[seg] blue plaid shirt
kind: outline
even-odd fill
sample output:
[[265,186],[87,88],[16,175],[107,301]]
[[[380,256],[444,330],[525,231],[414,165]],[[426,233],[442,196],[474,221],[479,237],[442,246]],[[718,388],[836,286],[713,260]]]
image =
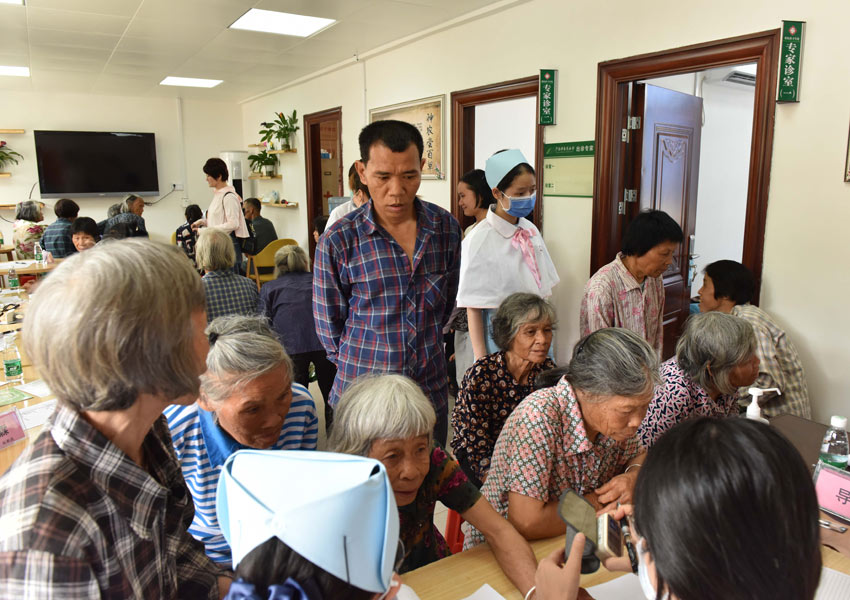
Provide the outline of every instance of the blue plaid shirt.
[[69,219],[59,218],[45,229],[42,239],[42,246],[44,250],[51,252],[54,258],[64,258],[76,252],[76,249],[73,244],[70,230],[72,223]]
[[451,314],[458,286],[461,236],[460,226],[450,213],[433,204],[416,199],[417,233],[412,266],[402,247],[375,221],[370,201],[333,224],[320,238],[315,257],[313,297],[313,312],[318,336],[338,370],[329,400],[335,406],[344,390],[358,375],[366,373],[396,373],[406,375],[418,383],[429,397],[438,413],[445,412],[447,403],[447,377],[441,330]]
[[208,323],[220,316],[235,314],[240,315],[256,315],[259,296],[255,283],[247,278],[236,274],[231,270],[220,270],[207,273],[202,277],[206,298],[206,307]]

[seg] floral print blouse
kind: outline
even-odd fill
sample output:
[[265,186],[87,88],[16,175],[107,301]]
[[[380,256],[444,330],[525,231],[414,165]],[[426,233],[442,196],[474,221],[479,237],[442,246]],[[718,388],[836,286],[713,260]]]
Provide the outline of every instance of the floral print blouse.
[[455,456],[466,474],[475,485],[480,487],[488,472],[493,449],[505,422],[516,406],[529,394],[534,391],[534,380],[539,373],[556,367],[555,363],[548,358],[541,364],[533,366],[525,384],[518,382],[507,368],[505,351],[501,351],[481,358],[465,373],[452,415],[452,426],[455,433],[451,443]]
[[15,247],[15,251],[18,259],[30,259],[34,258],[34,245],[41,241],[46,225],[20,219],[15,221],[13,228],[13,242]]
[[723,417],[738,415],[738,394],[722,394],[714,401],[703,388],[684,373],[679,366],[675,356],[662,364],[660,373],[664,383],[656,388],[654,397],[649,406],[645,417],[638,431],[638,436],[645,447],[650,448],[668,430],[680,422],[692,417]]
[[411,504],[399,507],[400,531],[400,539],[404,545],[405,555],[399,573],[404,573],[434,562],[451,554],[445,540],[434,524],[434,512],[436,500],[441,501],[445,506],[462,514],[471,508],[481,497],[479,490],[469,482],[456,461],[452,460],[441,447],[435,445],[430,457],[430,469],[419,489],[416,499]]

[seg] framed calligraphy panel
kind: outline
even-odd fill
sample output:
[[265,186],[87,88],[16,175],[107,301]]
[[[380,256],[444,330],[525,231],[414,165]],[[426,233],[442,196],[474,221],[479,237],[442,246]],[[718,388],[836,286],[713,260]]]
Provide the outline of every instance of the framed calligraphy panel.
[[422,172],[422,179],[445,179],[443,142],[444,138],[444,115],[445,95],[440,95],[423,99],[370,109],[369,118],[370,123],[380,120],[397,120],[409,123],[417,127],[422,135],[424,145],[423,156],[425,163]]

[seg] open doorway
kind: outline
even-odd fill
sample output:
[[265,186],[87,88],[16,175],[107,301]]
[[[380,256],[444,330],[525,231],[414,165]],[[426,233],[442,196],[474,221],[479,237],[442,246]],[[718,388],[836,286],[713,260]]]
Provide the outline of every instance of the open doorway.
[[665,273],[664,358],[671,356],[689,310],[692,276],[698,267],[696,231],[702,126],[703,99],[693,94],[671,91],[650,83],[660,77],[687,74],[694,81],[693,73],[747,64],[755,66],[749,150],[746,154],[746,200],[740,261],[751,269],[760,285],[770,169],[780,33],[779,29],[603,63],[599,64],[596,143],[597,147],[591,256],[591,274],[612,260],[620,248],[624,228],[641,208],[665,209],[682,227],[686,237],[674,256],[674,265]]
[[308,227],[308,237],[311,257],[315,253],[315,242],[312,235],[314,218],[321,216],[328,216],[334,207],[334,202],[344,195],[341,133],[342,113],[341,107],[304,115],[304,126]]
[[[542,169],[536,168],[543,163],[543,127],[537,124],[536,114],[539,82],[539,76],[524,78],[451,93],[452,112],[451,123],[452,161],[451,182],[452,212],[465,230],[474,220],[465,216],[457,203],[457,182],[462,175],[475,168],[483,169],[487,158],[498,150],[512,147],[520,149],[535,169],[538,190],[542,190]],[[542,202],[537,202],[533,212],[528,218],[542,231]]]

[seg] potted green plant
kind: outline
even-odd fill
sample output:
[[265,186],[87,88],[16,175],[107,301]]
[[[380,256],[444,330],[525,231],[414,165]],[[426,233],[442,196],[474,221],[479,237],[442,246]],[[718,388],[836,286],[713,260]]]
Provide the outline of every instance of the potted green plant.
[[288,150],[292,148],[292,135],[297,132],[300,128],[297,121],[297,111],[293,110],[291,116],[287,116],[282,112],[276,113],[276,117],[274,121],[261,123],[262,128],[259,132],[261,136],[261,141],[273,145],[276,139],[282,150]]
[[17,159],[23,159],[21,154],[10,149],[5,141],[0,140],[0,170],[7,164],[10,163],[18,164],[19,160]]
[[249,155],[248,158],[252,172],[264,174],[268,176],[273,176],[277,162],[277,157],[269,153],[267,149],[264,148],[256,154]]

